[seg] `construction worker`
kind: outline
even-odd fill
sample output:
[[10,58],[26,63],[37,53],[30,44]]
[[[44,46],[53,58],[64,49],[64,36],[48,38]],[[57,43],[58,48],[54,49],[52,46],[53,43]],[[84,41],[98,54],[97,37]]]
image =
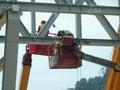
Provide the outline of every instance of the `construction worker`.
[[47,22],[44,20],[42,21],[41,22],[41,23],[38,28],[37,33],[39,33],[41,29],[45,24]]
[[[41,22],[41,23],[38,28],[37,33],[41,32],[40,31],[46,23],[46,21],[44,20],[42,21]],[[45,37],[48,36],[49,32],[49,30],[46,35],[45,36]]]
[[55,42],[54,47],[54,55],[57,55],[58,54],[58,50],[60,43],[59,42]]
[[60,43],[59,42],[55,42],[53,49],[53,55],[54,55],[53,59],[57,61],[58,61],[59,57],[59,49]]
[[58,37],[69,36],[73,36],[74,38],[74,35],[68,30],[60,30],[57,35]]
[[[57,35],[58,37],[62,37],[63,39],[63,36],[72,36],[74,39],[74,36],[70,31],[66,30],[60,30]],[[72,47],[75,49],[78,49],[78,47],[77,43],[72,43]]]

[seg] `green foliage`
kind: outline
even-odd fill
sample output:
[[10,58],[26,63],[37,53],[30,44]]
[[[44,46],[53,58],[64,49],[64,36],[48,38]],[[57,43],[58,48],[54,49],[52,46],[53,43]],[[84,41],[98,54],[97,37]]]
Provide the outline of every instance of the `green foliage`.
[[81,80],[76,83],[75,90],[86,90],[87,82],[86,78],[82,78]]
[[73,88],[69,88],[66,90],[76,90]]
[[108,72],[107,74],[108,70],[107,68],[106,71],[104,75],[102,76],[104,77],[100,76],[96,76],[92,78],[90,78],[87,80],[86,78],[82,78],[81,80],[76,82],[75,89],[76,90],[104,90],[104,88],[106,81],[107,76]]

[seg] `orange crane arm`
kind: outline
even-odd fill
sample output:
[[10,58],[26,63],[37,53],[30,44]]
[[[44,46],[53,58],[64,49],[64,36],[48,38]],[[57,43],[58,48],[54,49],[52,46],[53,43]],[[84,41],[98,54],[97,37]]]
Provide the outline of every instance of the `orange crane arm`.
[[22,61],[23,66],[21,80],[20,85],[20,89],[18,90],[27,90],[28,83],[29,79],[29,77],[31,66],[32,59],[31,58],[31,54],[28,53],[28,49],[23,58],[23,63]]
[[21,79],[20,88],[19,90],[27,90],[28,83],[29,79],[30,70],[30,66],[26,66],[28,65],[24,66],[23,65],[23,70]]
[[[115,70],[110,69],[108,76],[108,77],[106,85],[105,90],[120,90],[120,84],[119,86],[120,80],[120,73],[118,72],[113,71]],[[120,63],[120,47],[115,47],[114,50],[113,58],[112,61],[114,62],[118,62],[119,61]]]
[[[106,83],[105,90],[120,90],[120,84],[119,86],[120,80],[120,73],[118,72],[113,71],[115,70],[110,69],[108,76],[107,82]],[[120,46],[116,46],[115,48],[114,46],[114,51],[112,59],[113,62],[120,62]],[[120,35],[120,26],[118,30],[118,35]],[[116,66],[116,68],[117,68],[117,67]]]

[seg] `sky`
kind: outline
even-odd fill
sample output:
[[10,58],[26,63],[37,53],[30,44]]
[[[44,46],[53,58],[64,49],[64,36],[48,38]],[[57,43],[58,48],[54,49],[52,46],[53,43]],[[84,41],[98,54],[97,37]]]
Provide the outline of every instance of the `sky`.
[[[83,66],[77,69],[49,69],[49,66],[48,57],[39,55],[32,55],[32,66],[30,74],[28,86],[28,90],[66,90],[66,88],[74,88],[75,86],[76,81],[80,80],[82,78],[86,78],[88,79],[90,77],[99,76],[99,70],[104,66],[102,66],[92,63],[85,61],[83,61]],[[100,39],[109,39],[109,37],[102,26],[101,25],[94,15],[83,15],[82,13],[82,36],[83,38]],[[59,32],[58,31],[58,30],[67,29],[71,31],[75,36],[75,15],[73,14],[60,14],[59,16],[54,23],[55,24],[57,28],[53,28],[53,27],[50,28],[50,32],[55,33]],[[89,54],[106,59],[111,60],[111,58],[113,51],[113,47],[99,46],[82,46],[82,51],[88,54]],[[16,90],[19,90],[19,85],[21,73],[22,64],[22,59],[25,52],[25,45],[19,44],[18,56],[17,79]],[[22,16],[21,15],[21,19],[24,24],[29,31],[30,33],[31,31],[31,21],[30,12],[24,12]],[[38,13],[37,11],[36,16],[36,28],[37,30],[38,26],[42,20],[48,20],[51,14],[52,13]],[[98,5],[102,5],[117,6],[117,0],[103,0],[95,0],[95,1]],[[118,16],[106,16],[106,17],[109,21],[115,30],[117,31],[118,27],[118,23],[119,21]],[[3,57],[4,55],[4,44],[0,44],[0,51],[2,51],[0,55],[0,57]],[[1,28],[0,33],[0,35],[4,35],[5,33],[5,25]],[[38,2],[48,2],[52,3],[55,1],[51,0],[35,0]],[[2,83],[2,73],[4,72],[0,72],[0,83]],[[25,0],[18,0],[21,1],[27,1]],[[0,89],[2,85],[3,84],[0,84]],[[27,0],[28,2],[31,0]],[[27,19],[27,20],[25,19],[26,17]]]

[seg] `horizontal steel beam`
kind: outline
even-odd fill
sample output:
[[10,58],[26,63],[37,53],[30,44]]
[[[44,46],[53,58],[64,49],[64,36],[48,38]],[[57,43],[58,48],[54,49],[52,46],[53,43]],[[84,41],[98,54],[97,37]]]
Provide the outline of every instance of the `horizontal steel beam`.
[[6,1],[0,1],[0,10],[5,10],[20,11],[28,11],[32,12],[30,11],[41,12],[49,12],[60,13],[64,13],[79,14],[88,14],[103,15],[120,15],[120,7],[104,6],[94,6],[78,5],[74,5],[60,4],[44,3],[38,3],[22,2],[13,2],[15,3]]
[[61,42],[61,39],[59,38],[49,38],[45,37],[47,38],[43,37],[34,37],[36,38],[32,37],[20,37],[19,39],[19,43],[24,44],[52,44],[56,42]]
[[[120,40],[116,40],[104,39],[81,39],[75,38],[74,41],[75,42],[81,45],[94,46],[120,46]],[[51,38],[47,37],[49,38],[37,37],[33,38],[35,37],[19,37],[19,43],[22,44],[51,44],[57,42],[61,42],[61,39],[59,38]],[[5,37],[6,36],[0,36],[0,43],[4,43]]]
[[120,40],[116,40],[104,39],[75,39],[76,43],[77,42],[81,45],[95,46],[120,46]]
[[64,0],[54,0],[55,2],[61,4],[65,4],[67,2]]

